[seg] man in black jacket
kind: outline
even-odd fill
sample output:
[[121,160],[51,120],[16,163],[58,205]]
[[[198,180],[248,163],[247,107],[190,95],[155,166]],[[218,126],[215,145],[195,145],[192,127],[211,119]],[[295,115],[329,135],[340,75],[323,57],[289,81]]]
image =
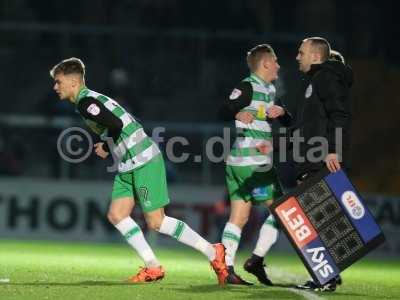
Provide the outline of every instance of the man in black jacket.
[[[327,40],[317,37],[303,39],[296,58],[299,64],[299,68],[306,76],[305,84],[304,102],[298,114],[298,128],[294,135],[294,158],[296,165],[297,181],[302,182],[326,166],[331,172],[335,172],[342,168],[348,169],[350,157],[350,136],[351,114],[350,88],[353,82],[353,71],[343,61],[331,56],[331,49]],[[310,281],[297,287],[322,291],[334,291],[341,280],[339,276],[322,286]]]
[[296,58],[299,64],[299,69],[306,74],[306,87],[304,95],[304,103],[299,112],[298,119],[298,131],[294,133],[295,160],[297,164],[297,179],[302,181],[325,166],[333,173],[341,168],[348,169],[350,157],[350,136],[351,114],[350,89],[353,82],[353,74],[351,69],[340,61],[330,59],[330,45],[325,39],[314,37],[303,40]]

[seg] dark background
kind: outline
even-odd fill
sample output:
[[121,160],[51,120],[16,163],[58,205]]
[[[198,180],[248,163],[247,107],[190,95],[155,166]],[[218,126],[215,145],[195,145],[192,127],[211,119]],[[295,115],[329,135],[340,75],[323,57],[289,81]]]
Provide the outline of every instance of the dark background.
[[[218,107],[238,81],[247,75],[245,57],[247,50],[259,43],[270,43],[276,51],[281,67],[280,78],[277,83],[279,97],[287,104],[292,113],[296,114],[298,98],[302,97],[301,78],[295,59],[301,40],[310,36],[322,36],[329,40],[333,48],[341,52],[355,72],[355,84],[352,91],[353,111],[353,137],[352,146],[353,160],[351,176],[361,191],[385,194],[400,194],[400,145],[398,137],[400,103],[398,88],[400,73],[398,5],[395,1],[343,1],[323,0],[293,1],[283,0],[229,1],[225,0],[211,1],[148,0],[128,1],[49,1],[0,0],[0,77],[1,87],[0,126],[0,174],[10,176],[24,176],[79,179],[95,179],[112,177],[104,171],[104,163],[92,157],[79,166],[62,162],[56,150],[56,141],[61,130],[72,124],[82,124],[69,103],[57,101],[48,72],[51,67],[62,59],[74,56],[82,58],[87,68],[87,85],[92,89],[109,95],[128,108],[149,129],[161,125],[167,128],[165,136],[184,135],[192,144],[184,149],[192,153],[200,153],[207,136],[220,135],[224,124],[217,119]],[[183,164],[168,164],[170,181],[179,183],[224,184],[223,164],[187,162]]]

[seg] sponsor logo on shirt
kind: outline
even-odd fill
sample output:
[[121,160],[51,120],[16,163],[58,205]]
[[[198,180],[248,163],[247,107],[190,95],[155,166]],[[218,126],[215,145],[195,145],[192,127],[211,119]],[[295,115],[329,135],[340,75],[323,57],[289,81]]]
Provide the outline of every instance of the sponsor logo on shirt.
[[229,97],[230,100],[234,100],[238,98],[242,93],[242,91],[238,89],[235,88],[231,93]]
[[100,113],[100,109],[99,106],[93,103],[94,104],[92,104],[87,108],[87,112],[92,115],[95,116],[99,114]]

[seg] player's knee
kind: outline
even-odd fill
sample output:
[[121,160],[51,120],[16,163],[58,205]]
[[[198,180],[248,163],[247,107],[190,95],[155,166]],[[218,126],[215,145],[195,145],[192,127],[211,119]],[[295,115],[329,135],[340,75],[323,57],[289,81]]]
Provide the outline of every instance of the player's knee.
[[265,203],[268,208],[273,204],[274,200],[272,199],[268,199],[270,200],[266,200]]
[[159,231],[162,223],[162,219],[158,218],[152,218],[147,220],[146,221],[147,225],[150,230],[152,230]]
[[123,214],[118,213],[115,211],[109,211],[107,215],[107,219],[110,220],[108,221],[114,225],[118,224],[119,222],[123,220],[126,216],[122,215]]
[[159,209],[145,214],[145,218],[147,225],[148,228],[152,230],[159,231],[161,227],[163,221],[165,217],[165,215],[163,209]]
[[244,217],[240,219],[239,218],[238,224],[237,226],[241,228],[242,230],[243,228],[247,223],[248,221],[248,217]]
[[235,217],[230,219],[229,222],[237,226],[241,229],[245,226],[248,220],[248,216],[235,216]]

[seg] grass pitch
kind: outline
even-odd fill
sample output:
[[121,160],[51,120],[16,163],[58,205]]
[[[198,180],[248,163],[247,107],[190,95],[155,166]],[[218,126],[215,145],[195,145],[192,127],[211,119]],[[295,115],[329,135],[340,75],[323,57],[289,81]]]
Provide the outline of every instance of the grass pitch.
[[[144,299],[148,300],[181,299],[205,300],[212,299],[315,299],[400,299],[400,260],[371,260],[365,259],[351,267],[342,274],[344,284],[333,293],[320,293],[299,291],[291,288],[294,284],[303,282],[308,276],[300,260],[295,256],[280,255],[275,252],[268,257],[269,274],[273,282],[280,285],[276,287],[265,287],[259,284],[250,287],[240,286],[219,287],[216,283],[216,278],[209,266],[206,258],[187,247],[178,245],[177,249],[154,249],[166,270],[166,277],[162,282],[134,285],[125,283],[124,279],[136,272],[141,263],[134,251],[125,245],[67,243],[63,242],[32,242],[0,241],[0,278],[10,278],[10,283],[0,283],[0,299],[119,299]],[[240,267],[249,252],[242,250],[237,259],[237,272],[249,281],[256,282],[254,278]]]

